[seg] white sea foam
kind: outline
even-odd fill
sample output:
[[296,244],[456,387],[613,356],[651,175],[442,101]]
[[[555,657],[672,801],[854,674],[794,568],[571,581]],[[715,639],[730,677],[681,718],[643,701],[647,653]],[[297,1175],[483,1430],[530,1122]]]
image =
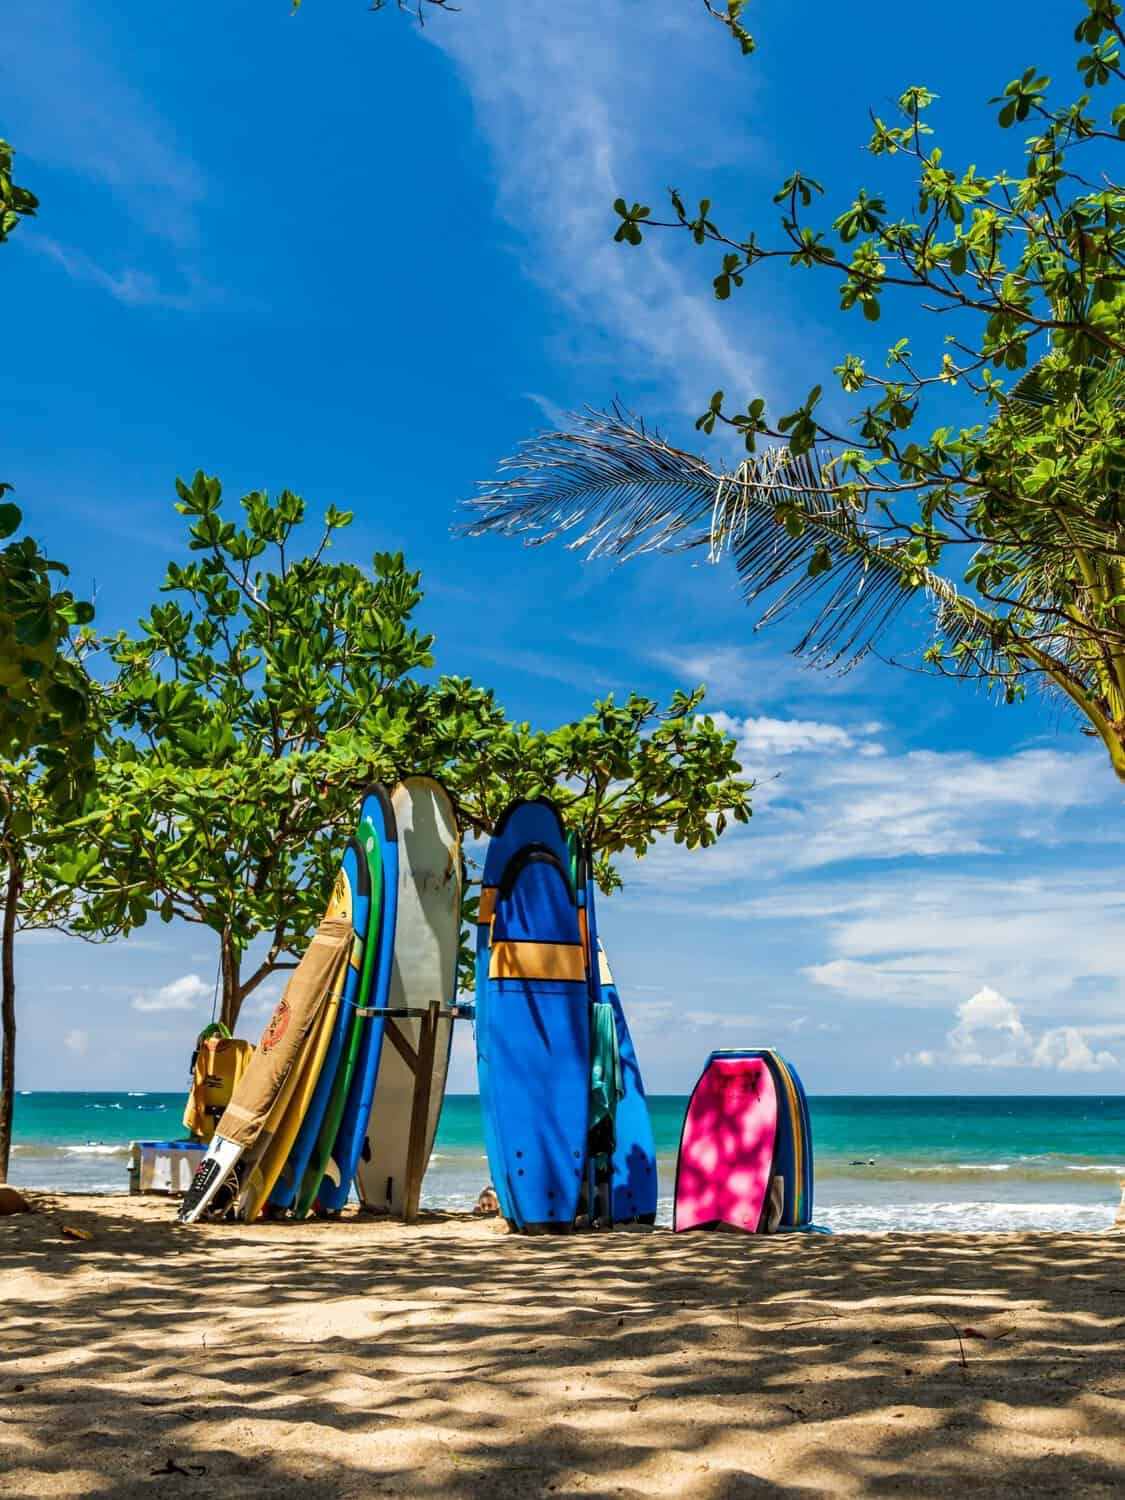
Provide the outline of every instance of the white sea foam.
[[78,1155],[119,1155],[124,1156],[128,1154],[128,1146],[121,1144],[88,1143],[84,1145],[66,1145],[59,1148],[63,1153]]
[[1012,1170],[1011,1165],[1004,1163],[957,1163],[955,1164],[934,1164],[903,1167],[903,1174],[912,1176],[947,1175],[956,1173],[1005,1172]]
[[969,1201],[961,1202],[856,1203],[820,1206],[816,1211],[816,1220],[838,1233],[858,1232],[873,1233],[910,1232],[987,1233],[1023,1231],[1068,1232],[1102,1232],[1114,1222],[1114,1207],[1084,1203],[1013,1201]]

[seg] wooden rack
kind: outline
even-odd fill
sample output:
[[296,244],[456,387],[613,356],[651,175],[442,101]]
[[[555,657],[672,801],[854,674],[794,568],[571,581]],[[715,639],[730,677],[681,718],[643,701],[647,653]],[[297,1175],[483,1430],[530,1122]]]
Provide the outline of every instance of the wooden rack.
[[[428,1007],[365,1007],[357,1009],[356,1015],[367,1018],[383,1018],[386,1022],[384,1036],[395,1048],[409,1069],[414,1079],[403,1204],[403,1222],[411,1223],[417,1220],[422,1182],[428,1162],[424,1160],[426,1127],[430,1109],[433,1080],[433,1067],[439,1023],[475,1019],[475,1005],[443,1006],[434,1001]],[[395,1022],[400,1019],[420,1019],[422,1023],[418,1046],[414,1047]]]

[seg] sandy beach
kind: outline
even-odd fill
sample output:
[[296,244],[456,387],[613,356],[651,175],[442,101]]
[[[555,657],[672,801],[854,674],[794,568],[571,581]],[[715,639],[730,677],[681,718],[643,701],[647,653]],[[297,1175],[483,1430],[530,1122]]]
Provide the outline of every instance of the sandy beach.
[[[768,1494],[1119,1495],[1125,1483],[1125,1359],[1125,1236],[675,1236],[665,1231],[533,1240],[508,1235],[500,1222],[432,1216],[412,1228],[356,1218],[334,1225],[175,1228],[165,1200],[35,1195],[38,1213],[0,1220],[0,1496],[267,1496],[692,1495],[709,1499]],[[91,1240],[66,1239],[63,1225],[90,1232]]]

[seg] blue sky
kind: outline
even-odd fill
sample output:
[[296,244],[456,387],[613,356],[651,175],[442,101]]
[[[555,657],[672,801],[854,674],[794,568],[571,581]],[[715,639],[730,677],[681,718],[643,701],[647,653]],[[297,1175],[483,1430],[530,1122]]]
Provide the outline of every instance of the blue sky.
[[[710,299],[711,257],[656,236],[638,253],[613,246],[611,200],[620,193],[656,204],[666,183],[714,200],[725,223],[768,223],[774,188],[794,164],[843,190],[884,181],[887,167],[862,155],[868,105],[885,114],[903,85],[924,80],[937,90],[947,151],[984,166],[1014,159],[1017,141],[988,131],[988,97],[1032,60],[1070,81],[1070,7],[1025,5],[1016,38],[1000,0],[945,6],[941,28],[905,13],[882,35],[825,5],[810,39],[807,11],[767,0],[753,8],[760,53],[748,63],[694,3],[629,0],[471,0],[425,27],[349,0],[308,0],[295,18],[282,0],[167,7],[122,0],[108,13],[64,0],[8,0],[0,17],[0,125],[43,208],[3,249],[6,322],[4,469],[35,532],[71,565],[107,628],[134,623],[180,544],[172,481],[201,467],[222,477],[228,494],[285,487],[356,510],[350,555],[401,547],[424,574],[440,667],[493,684],[511,711],[545,726],[580,713],[607,687],[659,694],[704,680],[760,785],[753,824],[700,855],[662,846],[634,869],[601,916],[651,1089],[686,1089],[711,1046],[777,1042],[797,1061],[812,1092],[1119,1092],[1125,1082],[1119,789],[1098,750],[1040,704],[998,710],[973,692],[869,663],[843,680],[805,671],[788,656],[785,626],[754,636],[728,573],[671,559],[590,568],[567,550],[452,538],[455,501],[560,411],[620,398],[685,443],[713,388],[785,403],[822,379],[846,349],[874,351],[922,326],[894,307],[876,333],[839,314],[831,284],[770,274],[725,308]],[[179,1087],[217,958],[207,933],[156,929],[100,950],[40,934],[21,943],[20,1087]],[[453,1087],[473,1088],[468,1034],[459,1037]],[[269,990],[247,1012],[251,1035],[273,999]]]

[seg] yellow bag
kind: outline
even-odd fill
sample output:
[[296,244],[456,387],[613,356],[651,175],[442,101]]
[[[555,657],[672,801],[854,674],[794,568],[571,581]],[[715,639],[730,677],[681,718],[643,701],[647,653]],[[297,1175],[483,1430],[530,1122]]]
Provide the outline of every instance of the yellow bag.
[[183,1124],[194,1139],[209,1142],[238,1082],[245,1071],[254,1050],[250,1042],[231,1037],[225,1026],[209,1027],[201,1034],[194,1059],[192,1082],[183,1117]]

